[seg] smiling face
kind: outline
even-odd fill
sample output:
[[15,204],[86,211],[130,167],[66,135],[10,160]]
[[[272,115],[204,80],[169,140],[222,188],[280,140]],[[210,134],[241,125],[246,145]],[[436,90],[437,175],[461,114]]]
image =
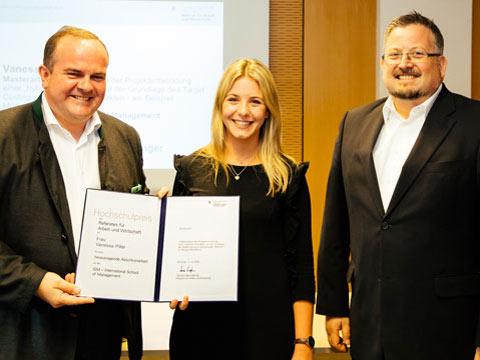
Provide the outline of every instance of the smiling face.
[[[407,56],[403,56],[400,64],[389,64],[382,58],[381,65],[384,83],[389,94],[395,99],[407,100],[414,106],[422,103],[436,91],[444,79],[447,61],[444,56],[433,57],[429,57],[420,62],[415,63]],[[425,51],[427,53],[437,53],[433,34],[427,27],[417,24],[413,24],[403,27],[398,27],[392,30],[385,42],[385,54],[392,53],[402,53],[417,50]]]
[[268,111],[263,98],[263,95],[256,81],[247,76],[242,76],[235,81],[232,87],[228,92],[226,97],[223,102],[222,107],[222,120],[225,127],[225,141],[253,141],[258,143],[260,131],[268,115]]
[[59,40],[53,55],[53,65],[50,70],[44,65],[40,66],[39,72],[47,101],[60,125],[69,131],[83,129],[86,123],[99,107],[105,97],[106,83],[106,72],[108,64],[108,55],[105,48],[99,41],[91,39],[84,39],[68,35]]

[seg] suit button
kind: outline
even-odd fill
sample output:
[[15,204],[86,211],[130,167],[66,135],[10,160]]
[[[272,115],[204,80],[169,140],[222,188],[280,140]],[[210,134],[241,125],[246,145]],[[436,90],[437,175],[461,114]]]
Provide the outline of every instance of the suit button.
[[384,230],[388,230],[392,227],[391,226],[388,222],[383,222],[381,225],[381,229]]
[[67,236],[65,234],[61,234],[61,238],[62,242],[67,242]]

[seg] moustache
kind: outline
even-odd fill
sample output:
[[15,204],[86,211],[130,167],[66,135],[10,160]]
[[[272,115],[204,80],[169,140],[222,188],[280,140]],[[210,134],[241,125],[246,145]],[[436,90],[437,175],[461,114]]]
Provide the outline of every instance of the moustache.
[[418,77],[422,74],[420,72],[414,69],[403,69],[405,70],[400,69],[396,71],[395,71],[394,75],[395,77],[402,76],[411,76]]

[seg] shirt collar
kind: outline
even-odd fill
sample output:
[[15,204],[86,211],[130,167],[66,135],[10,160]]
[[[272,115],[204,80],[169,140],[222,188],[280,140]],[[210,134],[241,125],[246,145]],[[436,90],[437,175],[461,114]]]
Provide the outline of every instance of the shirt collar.
[[[412,109],[410,113],[413,114],[417,113],[422,113],[426,117],[431,109],[441,90],[443,86],[441,83],[435,93],[422,103],[416,106]],[[382,109],[384,121],[386,124],[390,120],[393,114],[400,119],[400,116],[395,108],[392,97],[390,95],[386,101]]]
[[[69,132],[61,126],[56,118],[53,113],[50,107],[46,98],[45,93],[42,93],[42,109],[44,117],[44,121],[47,127],[51,128],[52,127],[57,127],[67,133]],[[88,136],[93,132],[98,130],[101,126],[101,120],[97,112],[95,112],[86,124],[82,136]]]

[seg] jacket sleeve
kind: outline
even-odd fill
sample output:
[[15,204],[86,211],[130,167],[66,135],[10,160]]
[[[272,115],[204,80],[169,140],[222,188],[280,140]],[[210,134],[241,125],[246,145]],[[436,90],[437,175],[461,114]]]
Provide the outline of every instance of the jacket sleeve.
[[42,269],[33,263],[28,261],[23,257],[16,254],[4,241],[0,241],[0,306],[6,305],[23,312],[26,309],[45,274],[46,270]]
[[[9,244],[6,231],[7,223],[11,227],[12,217],[8,215],[10,203],[15,200],[12,193],[14,187],[15,179],[13,173],[15,169],[12,165],[7,162],[10,157],[9,154],[13,151],[10,144],[7,145],[8,135],[0,125],[0,152],[2,156],[0,160],[0,187],[1,191],[0,196],[0,306],[7,306],[15,309],[19,311],[24,311],[30,303],[35,292],[44,276],[46,271],[29,260],[25,257],[18,254]],[[18,218],[17,225],[21,226],[22,221]]]
[[349,313],[348,289],[347,274],[349,263],[349,226],[348,213],[342,169],[342,144],[347,113],[341,123],[338,137],[336,143],[328,181],[325,208],[318,256],[317,277],[318,284],[316,313],[329,316],[346,317]]

